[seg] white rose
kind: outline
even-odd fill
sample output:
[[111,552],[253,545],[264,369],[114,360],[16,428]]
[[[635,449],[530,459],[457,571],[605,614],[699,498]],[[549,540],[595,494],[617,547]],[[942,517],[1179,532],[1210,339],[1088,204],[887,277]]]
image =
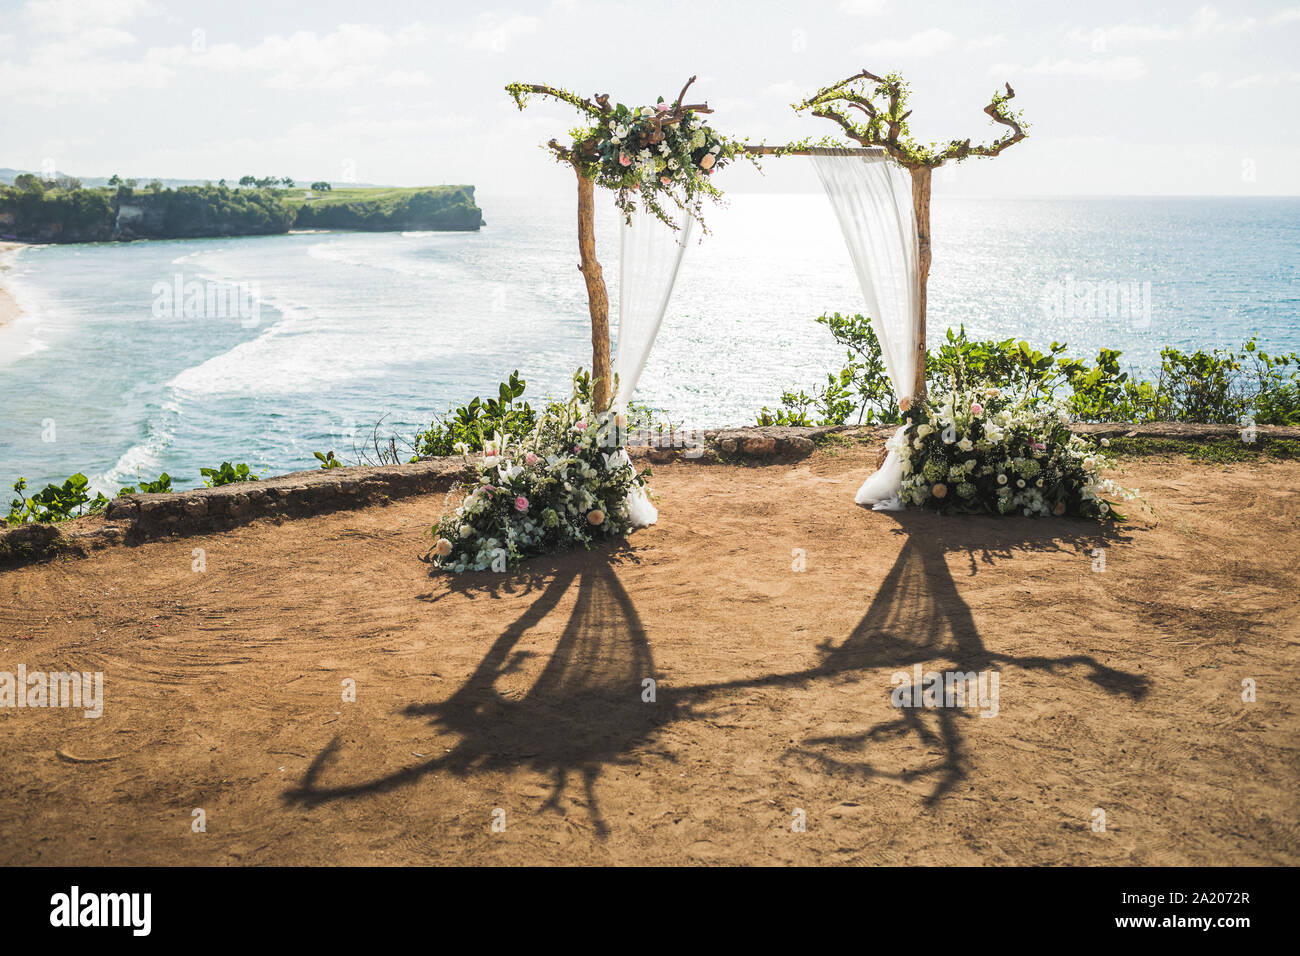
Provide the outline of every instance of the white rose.
[[999,485],[1005,485],[1008,479],[1006,475],[1000,472],[997,476],[996,480]]

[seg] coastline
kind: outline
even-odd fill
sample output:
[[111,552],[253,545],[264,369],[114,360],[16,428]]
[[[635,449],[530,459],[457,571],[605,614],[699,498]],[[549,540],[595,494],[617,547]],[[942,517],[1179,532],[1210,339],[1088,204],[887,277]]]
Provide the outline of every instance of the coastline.
[[10,294],[4,284],[4,274],[9,267],[9,262],[19,249],[23,248],[25,244],[9,242],[0,242],[0,329],[8,326],[22,315],[22,310],[16,301]]

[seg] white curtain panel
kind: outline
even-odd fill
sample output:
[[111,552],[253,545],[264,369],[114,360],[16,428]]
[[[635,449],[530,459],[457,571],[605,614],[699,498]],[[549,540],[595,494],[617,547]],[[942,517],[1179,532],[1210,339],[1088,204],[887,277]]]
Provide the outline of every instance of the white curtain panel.
[[[612,406],[619,411],[625,409],[635,390],[667,310],[683,257],[693,231],[694,219],[687,214],[680,230],[673,230],[654,215],[638,209],[622,227],[620,237],[620,281],[617,335],[613,367],[619,385]],[[632,527],[645,527],[657,522],[658,511],[642,487],[630,492],[626,502]]]
[[617,337],[613,369],[618,378],[618,388],[614,401],[615,409],[623,409],[632,397],[662,323],[694,225],[693,218],[683,213],[685,221],[680,230],[673,230],[652,214],[638,208],[622,227],[620,237],[620,281]]
[[[915,357],[919,340],[918,273],[918,242],[913,209],[910,173],[882,152],[820,150],[813,153],[813,163],[839,221],[894,391],[899,398],[912,396],[915,379]],[[854,500],[879,510],[901,510],[901,465],[897,452],[892,449],[882,467],[861,486]]]

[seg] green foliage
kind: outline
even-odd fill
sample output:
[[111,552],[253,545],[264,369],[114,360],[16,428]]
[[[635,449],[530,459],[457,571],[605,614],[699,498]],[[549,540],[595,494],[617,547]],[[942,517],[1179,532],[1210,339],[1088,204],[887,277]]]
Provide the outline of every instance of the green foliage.
[[782,392],[782,408],[774,412],[764,407],[758,418],[759,425],[843,425],[853,420],[854,424],[894,423],[900,422],[897,402],[888,378],[879,343],[868,319],[860,314],[848,316],[837,313],[819,316],[816,321],[828,329],[837,343],[845,347],[847,363],[839,372],[827,374],[826,384],[809,396],[801,390]]
[[[1240,349],[1185,352],[1172,348],[1162,350],[1160,372],[1155,381],[1136,380],[1120,368],[1121,351],[1102,348],[1093,363],[1066,355],[1068,345],[1053,341],[1044,353],[1022,340],[972,340],[961,327],[948,330],[937,348],[927,352],[927,389],[931,392],[985,385],[1007,390],[1031,406],[1062,399],[1074,417],[1082,421],[1237,423],[1250,420],[1260,424],[1300,425],[1300,354],[1272,355],[1261,350],[1253,338]],[[759,425],[794,425],[895,424],[901,421],[874,332],[864,316],[832,314],[817,318],[847,350],[847,365],[827,375],[826,383],[809,394],[801,389],[784,391],[776,411],[764,407],[756,419]]]
[[[375,231],[409,229],[474,230],[482,224],[482,214],[475,202],[473,185],[445,186],[413,188],[369,188],[326,190],[329,194],[302,201],[297,207],[295,225],[299,228],[337,228]],[[293,201],[303,198],[300,190],[285,198]]]
[[326,470],[343,467],[342,462],[336,458],[332,450],[327,453],[323,453],[318,451],[313,453],[315,458],[319,460],[321,469]]
[[62,485],[48,484],[45,489],[29,498],[24,494],[27,486],[25,478],[19,478],[12,487],[19,497],[12,500],[5,522],[12,525],[34,522],[61,522],[85,515],[97,514],[105,508],[109,501],[101,492],[91,499],[88,490],[88,480],[84,474],[77,473],[65,480]]
[[[171,238],[279,234],[293,227],[373,230],[428,229],[473,230],[482,224],[481,210],[474,203],[473,186],[446,186],[429,188],[337,190],[309,201],[301,201],[305,191],[292,189],[292,179],[243,177],[251,188],[232,189],[223,184],[166,189],[156,181],[137,194],[133,182],[116,177],[112,188],[83,189],[73,181],[48,185],[33,177],[14,187],[0,186],[0,220],[10,223],[5,230],[23,239],[60,242],[110,240],[125,235],[144,238]],[[140,215],[123,219],[122,231],[117,230],[121,206],[136,206]]]
[[249,466],[245,462],[234,466],[229,462],[224,462],[217,468],[199,468],[200,473],[204,480],[205,487],[217,487],[235,483],[260,480],[256,475],[251,473]]
[[171,476],[164,472],[153,482],[138,480],[137,485],[121,487],[116,497],[123,497],[127,495],[139,493],[168,493],[173,492]]
[[526,383],[515,369],[506,382],[499,384],[497,398],[473,398],[469,403],[449,409],[445,417],[436,415],[429,427],[417,433],[415,443],[417,454],[423,456],[442,456],[481,450],[495,438],[509,443],[518,441],[531,432],[536,423],[536,414],[529,403],[518,401],[525,391]]

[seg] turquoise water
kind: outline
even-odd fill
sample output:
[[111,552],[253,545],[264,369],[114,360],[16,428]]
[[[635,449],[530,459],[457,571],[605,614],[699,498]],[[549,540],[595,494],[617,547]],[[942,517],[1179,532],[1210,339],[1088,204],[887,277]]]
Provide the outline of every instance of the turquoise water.
[[[199,484],[197,467],[235,459],[275,473],[313,466],[312,451],[332,449],[348,459],[382,416],[381,434],[409,434],[435,411],[491,389],[517,367],[535,397],[565,392],[572,369],[590,362],[589,327],[570,202],[481,198],[488,225],[481,233],[327,233],[236,239],[35,247],[22,250],[5,280],[28,314],[0,334],[0,492],[20,474],[36,485],[82,470],[106,491],[166,469],[184,487]],[[929,288],[931,329],[963,323],[975,335],[1067,341],[1076,354],[1094,355],[1100,346],[1121,348],[1133,369],[1151,369],[1165,344],[1188,348],[1237,345],[1253,334],[1274,350],[1300,350],[1300,199],[1123,199],[998,201],[937,199],[933,209],[934,259]],[[689,426],[748,423],[788,385],[811,386],[842,356],[812,319],[825,310],[860,311],[862,300],[829,206],[821,195],[738,195],[708,220],[714,234],[689,250],[672,304],[637,397]],[[179,278],[203,289],[240,284],[245,310],[171,310],[161,297]],[[616,302],[618,260],[615,215],[608,209],[598,225],[602,261]],[[1117,313],[1089,314],[1089,289],[1102,304],[1115,292]]]

